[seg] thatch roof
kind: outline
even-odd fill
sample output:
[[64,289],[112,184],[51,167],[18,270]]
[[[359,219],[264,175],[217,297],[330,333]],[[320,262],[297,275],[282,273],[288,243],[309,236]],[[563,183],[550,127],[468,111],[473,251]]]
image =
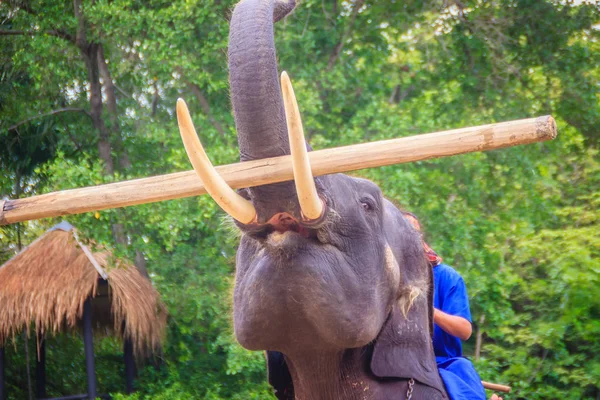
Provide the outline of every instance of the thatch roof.
[[156,350],[161,344],[166,324],[166,310],[151,282],[133,265],[123,260],[116,260],[108,250],[98,250],[93,253],[78,240],[76,230],[68,224],[62,223],[45,233],[0,268],[0,345],[23,329],[32,326],[38,335],[55,334],[63,330],[76,329],[82,317],[84,301],[92,296],[92,318],[96,331],[113,334],[122,339],[130,337],[138,354]]

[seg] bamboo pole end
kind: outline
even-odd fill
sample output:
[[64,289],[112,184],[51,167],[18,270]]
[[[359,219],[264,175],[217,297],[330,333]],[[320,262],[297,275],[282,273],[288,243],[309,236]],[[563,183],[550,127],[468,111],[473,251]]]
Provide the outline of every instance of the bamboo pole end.
[[544,116],[536,118],[536,135],[539,139],[543,141],[555,139],[557,135],[557,128],[555,119],[549,115]]
[[512,389],[510,386],[492,383],[484,381],[480,381],[485,389],[506,393],[511,393]]
[[6,219],[4,207],[7,200],[0,200],[0,226],[7,225],[9,224],[8,220]]

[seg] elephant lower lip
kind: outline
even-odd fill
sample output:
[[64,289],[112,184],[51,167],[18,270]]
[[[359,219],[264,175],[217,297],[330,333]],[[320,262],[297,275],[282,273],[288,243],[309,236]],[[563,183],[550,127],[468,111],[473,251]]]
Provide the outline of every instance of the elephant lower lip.
[[316,239],[316,235],[312,235],[308,229],[304,229],[305,232],[290,230],[282,232],[278,231],[274,231],[266,237],[266,243],[269,247],[276,248],[287,247],[292,246],[297,247],[302,245],[315,244],[320,244],[320,242]]
[[295,234],[294,232],[290,231],[281,232],[277,231],[274,231],[274,232],[267,236],[267,244],[272,247],[279,247],[290,240],[290,236]]

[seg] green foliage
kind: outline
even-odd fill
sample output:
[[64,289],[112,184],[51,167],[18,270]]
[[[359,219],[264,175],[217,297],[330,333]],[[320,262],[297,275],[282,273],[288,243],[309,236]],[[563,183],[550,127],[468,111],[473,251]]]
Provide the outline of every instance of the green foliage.
[[[355,12],[355,2],[303,0],[294,14],[275,26],[279,65],[290,74],[299,100],[306,132],[315,149],[548,114],[556,117],[560,135],[553,142],[357,172],[377,182],[388,197],[421,217],[431,245],[464,275],[469,291],[475,327],[482,335],[481,358],[475,362],[483,379],[511,384],[515,390],[504,399],[591,399],[599,397],[600,367],[600,258],[600,165],[598,153],[600,114],[600,7],[597,3],[541,0],[368,2]],[[89,72],[74,38],[79,25],[71,1],[0,2],[0,196],[12,198],[190,169],[178,135],[174,111],[176,97],[186,98],[202,139],[216,165],[237,160],[236,138],[228,91],[226,60],[228,20],[234,1],[101,0],[82,3],[86,40],[101,44],[116,91],[118,129],[110,132],[112,155],[117,161],[127,155],[132,164],[108,175],[98,150],[99,135],[89,116]],[[166,348],[139,370],[135,396],[118,394],[123,388],[119,346],[109,339],[98,342],[97,357],[100,389],[119,399],[270,399],[262,353],[243,350],[233,338],[230,318],[236,232],[209,197],[199,197],[71,216],[67,219],[87,235],[133,259],[142,253],[151,276],[170,312]],[[48,393],[54,395],[85,392],[85,378],[73,358],[82,354],[81,342],[70,336],[54,338],[48,364],[54,385]],[[60,219],[48,219],[0,228],[0,263]],[[21,338],[9,353],[11,396],[25,398],[23,344]],[[128,246],[115,244],[114,224],[122,224]],[[103,120],[110,126],[111,117],[105,99]],[[473,338],[466,345],[467,356],[475,354]],[[4,35],[8,30],[29,32],[21,35]]]

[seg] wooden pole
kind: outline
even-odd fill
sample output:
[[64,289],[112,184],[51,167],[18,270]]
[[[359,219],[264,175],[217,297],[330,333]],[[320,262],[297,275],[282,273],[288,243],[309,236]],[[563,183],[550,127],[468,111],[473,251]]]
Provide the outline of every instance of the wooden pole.
[[481,381],[484,388],[487,389],[500,392],[509,393],[511,392],[511,387],[509,386],[491,383],[483,381]]
[[[315,151],[308,154],[314,176],[445,157],[472,152],[483,151],[550,140],[556,137],[556,123],[550,115],[541,117],[459,129]],[[183,172],[79,189],[66,190],[23,199],[0,201],[0,226],[22,221],[95,211],[199,195],[206,193],[203,185],[194,171]],[[291,156],[283,156],[216,167],[220,174],[233,189],[293,180]]]
[[97,394],[95,368],[93,344],[92,317],[91,298],[88,297],[84,303],[83,322],[84,349],[85,351],[86,368],[88,388],[88,398],[91,400],[96,400]]
[[[28,400],[33,400],[33,392],[31,380],[30,356],[29,347],[29,331],[23,331],[22,334],[24,341],[24,345],[26,365],[26,372],[27,388]],[[19,244],[19,250],[21,247]]]
[[7,395],[5,383],[5,351],[3,345],[0,344],[0,400],[5,400],[7,399]]
[[124,349],[125,378],[126,380],[126,393],[130,394],[134,392],[133,384],[135,376],[135,363],[133,349],[133,341],[129,338],[125,338],[123,343]]
[[43,336],[38,336],[38,340],[39,346],[38,355],[36,358],[36,398],[40,399],[46,397],[46,357],[45,340]]

